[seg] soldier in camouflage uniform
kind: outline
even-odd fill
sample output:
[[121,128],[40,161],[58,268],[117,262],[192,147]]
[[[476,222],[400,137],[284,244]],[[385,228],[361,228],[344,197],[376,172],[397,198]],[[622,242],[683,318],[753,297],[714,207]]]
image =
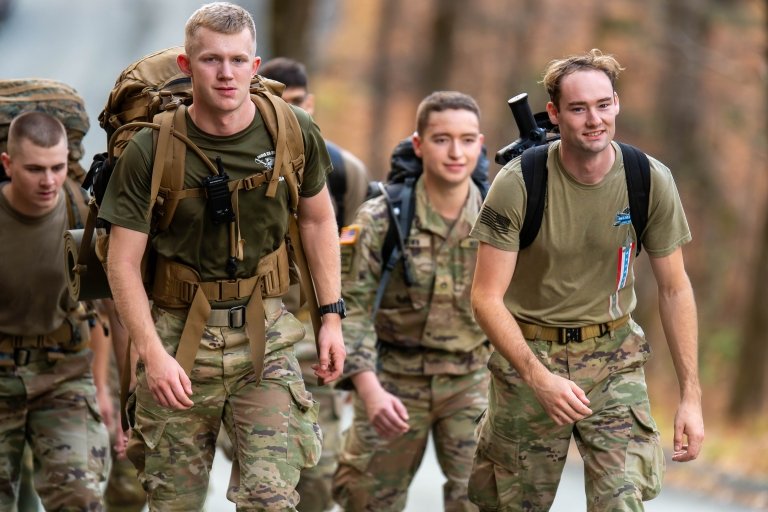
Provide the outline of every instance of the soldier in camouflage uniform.
[[[298,222],[320,305],[328,305],[340,300],[338,233],[325,181],[331,165],[320,132],[310,116],[300,109],[284,106],[278,97],[260,96],[275,107],[280,140],[300,138],[304,156],[291,159],[286,146],[277,146],[267,128],[270,122],[250,97],[251,78],[257,73],[261,58],[255,56],[256,37],[254,21],[245,9],[225,1],[201,6],[186,23],[185,52],[177,58],[181,71],[192,78],[193,102],[184,115],[188,137],[229,175],[232,218],[221,218],[222,209],[205,192],[180,203],[167,228],[149,236],[153,132],[147,129],[134,135],[119,158],[102,204],[99,216],[112,224],[108,257],[109,279],[116,307],[138,353],[137,385],[129,406],[136,411],[127,453],[139,472],[152,511],[191,511],[203,508],[215,450],[215,441],[222,423],[235,448],[228,497],[241,510],[294,510],[299,498],[294,489],[301,470],[318,462],[322,437],[316,422],[317,407],[304,385],[292,346],[304,337],[304,327],[284,307],[280,296],[288,287],[288,257],[284,246],[289,224],[289,201],[298,194]],[[345,354],[339,314],[323,315],[315,375],[329,382],[340,376]],[[199,157],[187,150],[184,173],[185,192],[199,187],[212,173]],[[157,252],[152,309],[142,284],[141,259],[149,243]],[[185,302],[180,289],[191,284],[194,298]]]
[[11,181],[0,185],[0,281],[4,284],[0,298],[0,446],[4,455],[0,470],[0,511],[11,511],[15,505],[23,449],[26,441],[32,450],[35,462],[35,487],[46,510],[102,510],[102,486],[109,464],[108,433],[101,419],[91,367],[92,353],[87,347],[88,327],[83,308],[70,299],[62,257],[64,253],[63,233],[70,225],[69,194],[62,189],[67,173],[67,135],[61,122],[46,113],[28,112],[15,118],[10,127],[7,152],[2,153],[2,162]]
[[[286,307],[304,322],[307,333],[306,338],[296,346],[296,352],[307,387],[320,406],[318,421],[323,433],[323,448],[320,460],[316,466],[303,470],[297,489],[301,498],[298,508],[299,512],[320,512],[332,508],[331,483],[337,464],[337,456],[340,446],[340,419],[346,393],[336,390],[332,386],[316,386],[312,368],[316,358],[316,350],[308,313],[306,308],[299,310],[299,287],[294,285],[285,300]],[[367,170],[362,162],[351,153],[326,140],[326,145],[335,167],[339,161],[342,168],[335,168],[328,180],[328,186],[333,200],[339,229],[353,222],[356,210],[366,197],[368,183]],[[286,85],[282,98],[314,115],[315,96],[309,92],[305,66],[291,59],[279,57],[267,61],[259,70],[260,75],[280,82]]]
[[433,436],[440,465],[447,481],[444,485],[444,506],[446,511],[475,510],[467,498],[467,482],[475,447],[474,434],[475,420],[487,406],[488,371],[484,368],[491,350],[485,336],[474,321],[468,300],[475,266],[477,242],[468,237],[482,202],[482,194],[470,177],[481,154],[483,137],[479,130],[479,110],[473,98],[458,92],[435,92],[422,101],[417,112],[417,132],[412,138],[413,149],[422,160],[423,172],[415,185],[415,216],[406,244],[406,258],[415,282],[409,287],[405,284],[402,264],[396,267],[375,319],[371,318],[372,306],[382,272],[381,253],[390,220],[385,195],[365,202],[359,210],[354,224],[342,230],[342,287],[349,313],[343,329],[349,353],[342,386],[355,388],[353,424],[347,433],[334,480],[334,498],[347,511],[393,511],[405,508],[408,487],[421,462],[430,432]]
[[[628,199],[622,152],[613,140],[619,101],[614,86],[621,67],[613,57],[594,50],[588,53],[550,62],[543,81],[552,100],[546,105],[550,120],[559,127],[561,141],[549,145],[547,201],[539,234],[530,246],[520,251],[520,231],[526,203],[526,191],[519,158],[505,166],[495,180],[471,234],[481,241],[471,299],[478,320],[496,349],[488,364],[492,374],[488,412],[479,425],[479,440],[469,488],[470,499],[485,511],[548,511],[555,495],[571,437],[575,439],[585,464],[587,506],[590,511],[641,511],[643,502],[659,494],[665,463],[658,430],[652,418],[643,370],[651,351],[642,330],[630,317],[636,303],[633,269],[638,237],[628,216]],[[693,291],[684,268],[682,246],[692,239],[670,170],[650,157],[651,187],[647,227],[642,237],[659,289],[660,314],[679,380],[681,400],[675,420],[673,461],[695,460],[700,450],[704,435],[697,367],[697,325]]]

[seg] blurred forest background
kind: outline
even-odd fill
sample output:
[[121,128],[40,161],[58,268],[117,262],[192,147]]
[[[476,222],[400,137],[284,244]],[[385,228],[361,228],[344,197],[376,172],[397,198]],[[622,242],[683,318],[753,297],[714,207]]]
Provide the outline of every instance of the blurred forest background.
[[[434,89],[457,89],[477,98],[483,113],[481,125],[491,155],[518,136],[506,99],[527,91],[533,112],[544,110],[547,98],[539,81],[547,61],[596,47],[615,55],[626,69],[617,82],[622,105],[616,138],[637,145],[667,164],[676,178],[694,236],[684,255],[697,296],[700,326],[700,359],[708,440],[703,456],[727,471],[768,477],[768,378],[768,301],[765,296],[768,277],[768,139],[766,130],[768,78],[768,3],[764,0],[585,0],[578,3],[564,0],[420,0],[351,0],[335,2],[331,11],[312,0],[273,1],[274,29],[268,40],[273,54],[294,57],[307,63],[318,106],[315,116],[326,136],[353,151],[367,163],[374,178],[386,176],[389,155],[396,142],[413,131],[416,104]],[[678,396],[675,376],[659,319],[655,284],[645,255],[637,268],[639,305],[636,315],[656,351],[647,369],[654,407],[668,437]],[[279,31],[282,25],[302,30]]]
[[[260,55],[266,60],[279,54],[306,62],[317,104],[315,118],[327,137],[355,153],[368,165],[373,178],[381,179],[388,170],[389,154],[397,142],[414,130],[415,107],[424,96],[437,89],[456,89],[475,96],[483,112],[481,123],[490,155],[519,136],[506,100],[527,91],[533,112],[543,111],[547,99],[539,80],[547,61],[596,47],[615,55],[626,69],[616,85],[622,102],[616,138],[639,146],[668,165],[676,178],[695,240],[684,249],[687,266],[697,296],[700,326],[700,356],[707,434],[702,466],[757,478],[768,487],[768,335],[768,185],[768,101],[768,0],[472,0],[233,0],[249,8],[257,19]],[[66,0],[73,17],[70,24],[45,18],[57,0],[0,0],[0,8],[16,2],[19,19],[24,9],[35,9],[35,25],[15,33],[12,19],[0,34],[5,78],[32,72],[25,65],[41,65],[37,75],[66,80],[87,96],[100,95],[88,108],[95,112],[87,141],[99,139],[99,152],[106,145],[96,118],[118,72],[134,59],[162,47],[181,43],[184,20],[203,0]],[[671,426],[678,395],[676,380],[659,320],[655,284],[645,255],[637,266],[639,306],[635,314],[656,352],[647,369],[655,415],[661,424],[666,446],[671,447]],[[88,34],[107,28],[106,49],[92,45],[76,54],[67,53]],[[148,41],[149,27],[167,32],[168,42]],[[32,50],[35,39],[45,44]],[[66,41],[54,49],[52,41]]]

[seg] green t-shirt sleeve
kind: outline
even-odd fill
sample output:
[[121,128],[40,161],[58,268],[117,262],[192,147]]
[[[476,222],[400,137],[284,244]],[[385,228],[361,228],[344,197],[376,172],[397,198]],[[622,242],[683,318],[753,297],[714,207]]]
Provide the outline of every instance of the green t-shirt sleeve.
[[642,239],[644,248],[651,257],[663,257],[669,255],[679,247],[691,241],[692,238],[680,197],[672,175],[669,169],[657,160],[649,157],[651,172],[651,185],[649,211],[646,231]]
[[332,169],[331,161],[327,151],[325,143],[319,128],[312,118],[302,109],[292,106],[301,127],[304,139],[305,155],[305,164],[300,192],[301,197],[312,197],[321,191],[326,182],[326,178]]
[[523,221],[527,197],[525,186],[520,168],[520,160],[518,158],[505,165],[493,181],[470,235],[478,240],[489,244],[501,250],[508,251],[519,251],[519,236]]
[[151,129],[143,129],[131,139],[117,161],[110,178],[104,198],[100,207],[99,218],[118,226],[148,234],[150,230],[150,217],[148,213],[151,183],[151,165],[152,160],[151,151],[153,142]]

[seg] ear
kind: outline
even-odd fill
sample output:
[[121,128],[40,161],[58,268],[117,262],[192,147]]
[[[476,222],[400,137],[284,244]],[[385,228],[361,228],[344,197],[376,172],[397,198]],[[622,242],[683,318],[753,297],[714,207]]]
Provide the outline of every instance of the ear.
[[5,171],[6,175],[10,178],[12,173],[10,169],[11,158],[7,152],[3,152],[0,156],[0,161],[2,161],[2,164],[5,169]]
[[551,123],[558,126],[558,112],[557,108],[551,100],[546,106],[546,110],[549,117]]
[[261,62],[261,57],[257,56],[254,59],[252,66],[253,66],[252,73],[252,77],[256,75],[260,66]]
[[177,64],[181,71],[186,75],[191,77],[192,75],[189,56],[185,54],[180,54],[177,58]]
[[422,158],[422,153],[421,149],[422,141],[420,137],[417,132],[414,132],[412,136],[411,137],[412,144],[414,151],[415,154],[420,158]]
[[620,111],[619,97],[617,93],[614,90],[614,102],[616,111],[615,114],[618,115]]

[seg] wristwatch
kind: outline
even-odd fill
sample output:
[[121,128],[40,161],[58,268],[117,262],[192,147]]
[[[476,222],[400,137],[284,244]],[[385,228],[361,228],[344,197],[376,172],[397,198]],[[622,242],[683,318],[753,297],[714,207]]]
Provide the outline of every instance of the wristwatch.
[[320,316],[330,313],[335,313],[339,315],[342,320],[346,317],[346,307],[343,298],[337,301],[337,302],[320,306],[319,309]]

